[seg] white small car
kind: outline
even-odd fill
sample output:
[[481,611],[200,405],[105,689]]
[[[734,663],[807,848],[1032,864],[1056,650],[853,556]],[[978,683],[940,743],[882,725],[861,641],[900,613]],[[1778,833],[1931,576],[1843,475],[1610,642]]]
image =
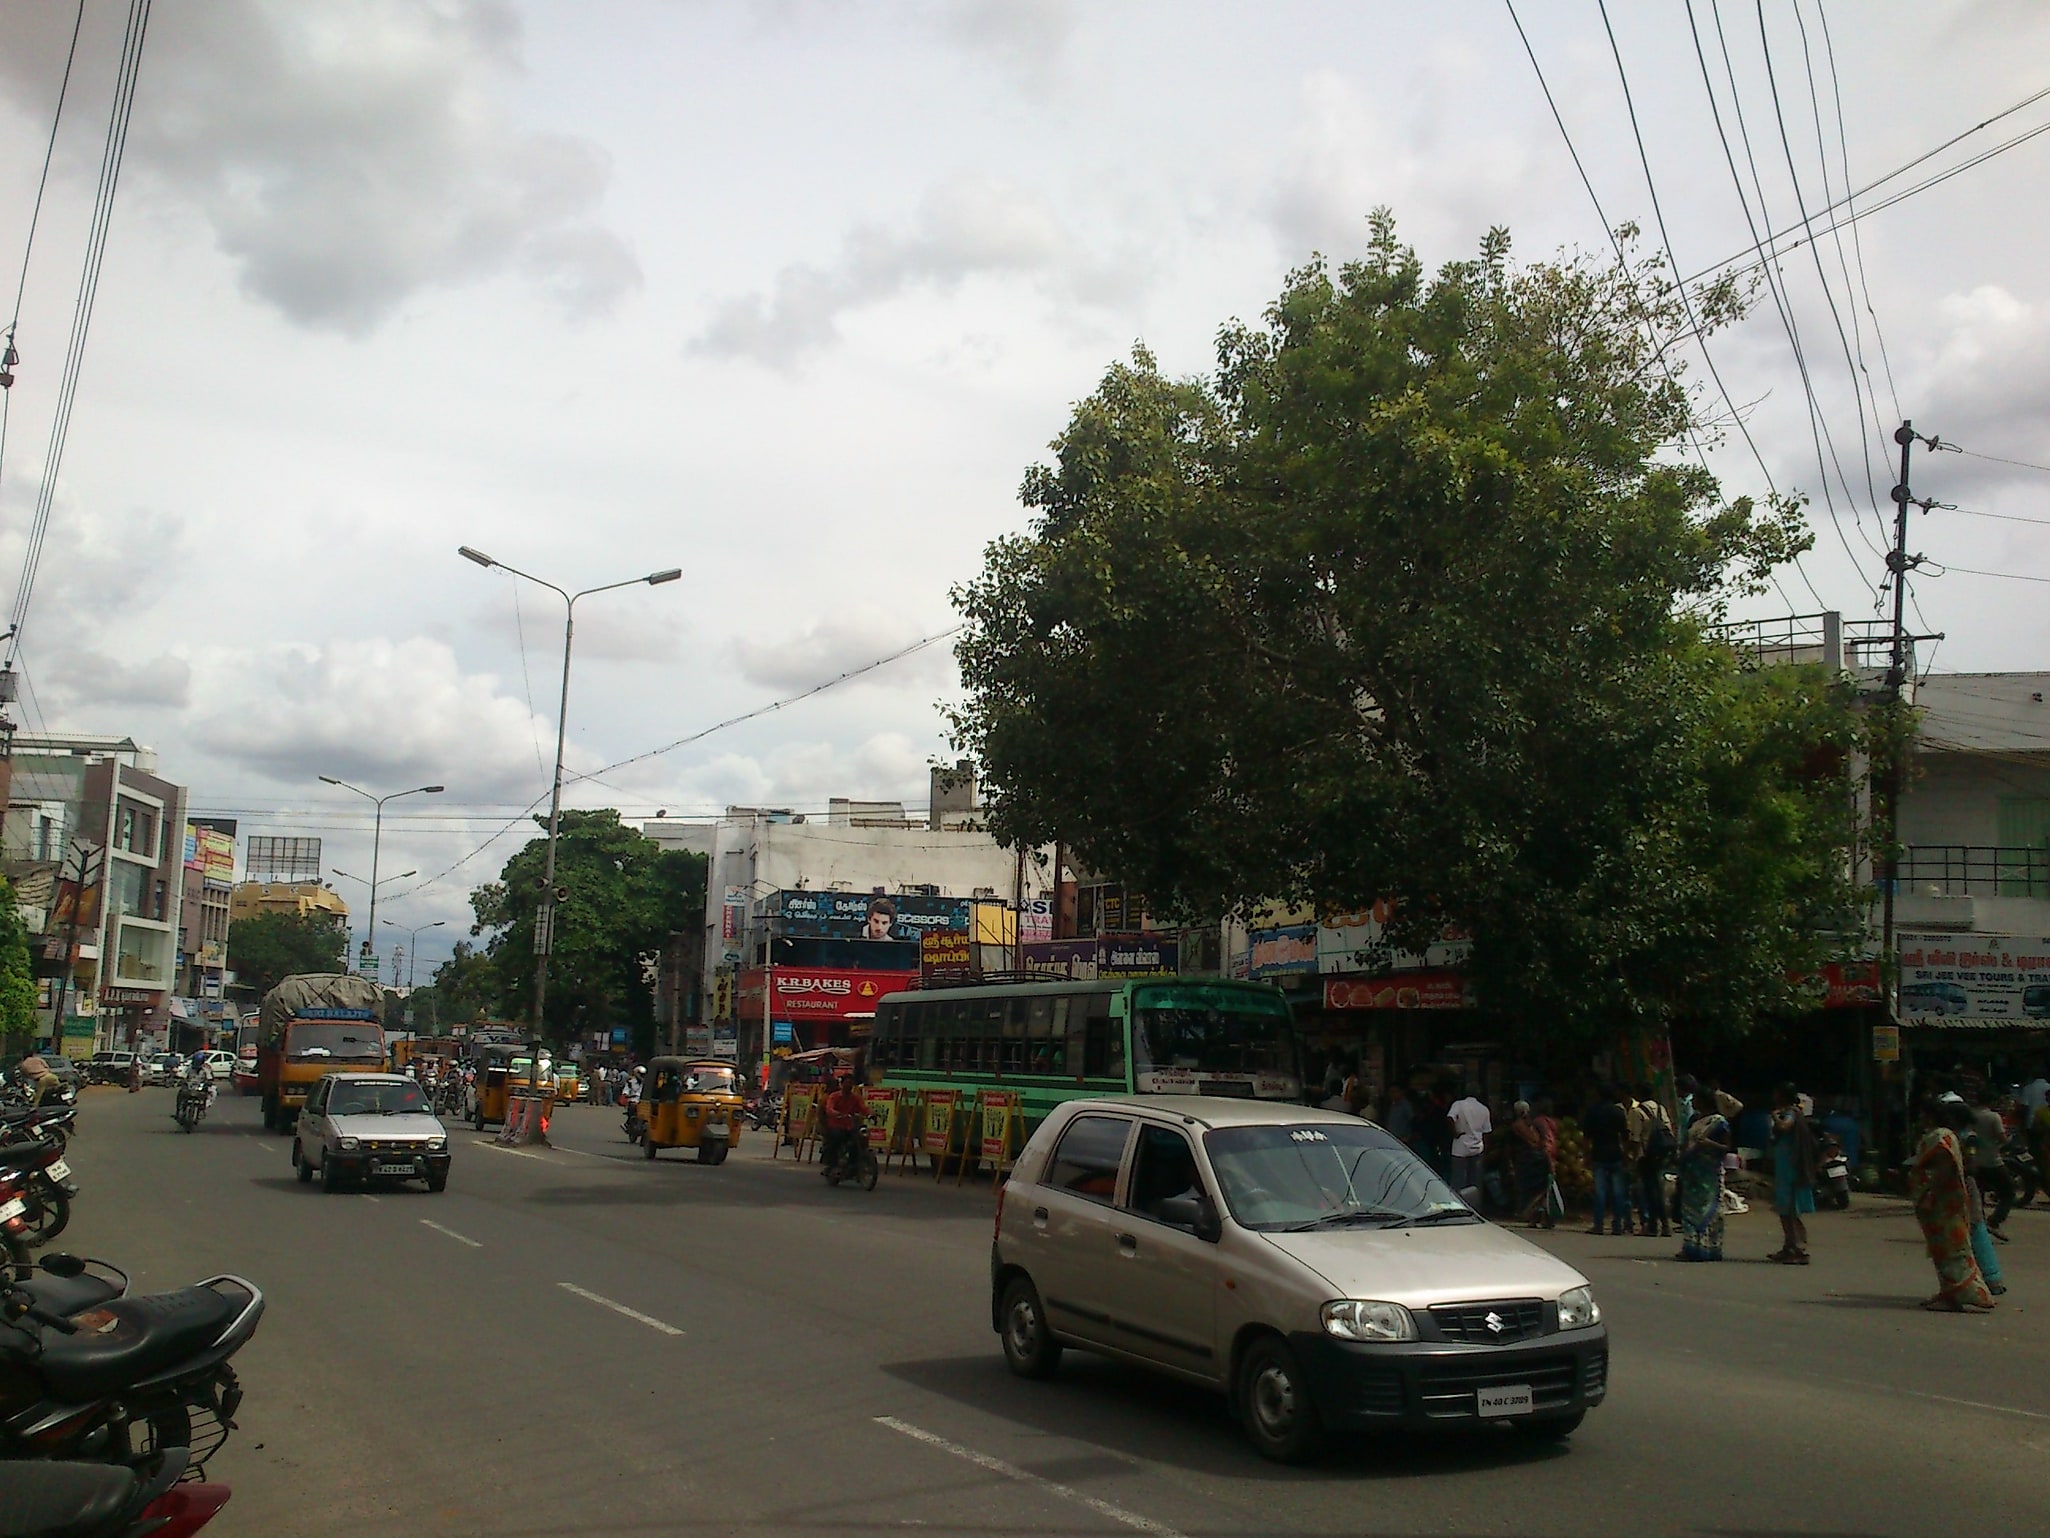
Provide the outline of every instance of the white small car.
[[336,1072],[321,1077],[310,1091],[298,1118],[291,1153],[296,1176],[303,1184],[318,1175],[324,1190],[334,1191],[351,1181],[363,1186],[374,1180],[424,1180],[430,1192],[445,1189],[451,1161],[446,1129],[429,1107],[422,1087],[410,1077],[395,1074]]
[[1196,1096],[1142,1096],[1061,1103],[1029,1139],[1000,1198],[992,1254],[991,1318],[1012,1371],[1029,1378],[1052,1374],[1065,1346],[1121,1358],[1228,1394],[1256,1450],[1284,1462],[1313,1457],[1326,1430],[1510,1425],[1539,1437],[1564,1438],[1606,1394],[1609,1339],[1587,1278],[1549,1252],[1484,1220],[1397,1138],[1359,1117],[1271,1102]]

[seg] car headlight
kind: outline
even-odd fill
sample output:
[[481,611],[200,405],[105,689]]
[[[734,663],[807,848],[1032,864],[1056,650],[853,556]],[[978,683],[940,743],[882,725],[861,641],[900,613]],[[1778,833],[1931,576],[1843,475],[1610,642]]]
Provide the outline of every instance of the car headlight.
[[428,1151],[432,1153],[444,1152],[448,1146],[446,1137],[437,1137],[428,1139],[426,1146]]
[[1404,1306],[1387,1302],[1346,1299],[1329,1302],[1322,1306],[1321,1315],[1324,1332],[1339,1339],[1366,1342],[1414,1341],[1417,1333],[1413,1317]]
[[338,1141],[338,1152],[350,1153],[358,1151],[361,1145],[358,1138],[351,1136],[343,1136]]
[[1562,1294],[1558,1302],[1559,1330],[1565,1330],[1590,1327],[1601,1322],[1601,1312],[1590,1285],[1581,1285]]

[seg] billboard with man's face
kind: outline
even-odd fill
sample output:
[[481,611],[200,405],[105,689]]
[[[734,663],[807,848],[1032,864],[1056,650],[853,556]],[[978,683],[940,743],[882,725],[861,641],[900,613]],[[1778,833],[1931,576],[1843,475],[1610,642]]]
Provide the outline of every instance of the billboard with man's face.
[[916,940],[929,931],[967,930],[970,922],[970,900],[909,894],[872,894],[834,891],[782,890],[772,900],[768,910],[783,937],[854,938],[876,940]]

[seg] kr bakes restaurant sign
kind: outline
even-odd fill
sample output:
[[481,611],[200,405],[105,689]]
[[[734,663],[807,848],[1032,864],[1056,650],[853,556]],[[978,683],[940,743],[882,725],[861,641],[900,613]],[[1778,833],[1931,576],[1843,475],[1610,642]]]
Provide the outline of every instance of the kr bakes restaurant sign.
[[772,972],[772,1016],[777,1019],[818,1018],[844,1018],[873,1015],[877,1001],[887,993],[907,988],[919,974],[907,971],[864,971],[778,967]]

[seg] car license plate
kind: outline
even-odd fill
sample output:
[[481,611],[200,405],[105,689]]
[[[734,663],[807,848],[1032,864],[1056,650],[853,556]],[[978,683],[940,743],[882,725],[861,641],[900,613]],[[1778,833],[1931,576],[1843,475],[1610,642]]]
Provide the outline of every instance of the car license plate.
[[1530,1385],[1508,1385],[1493,1387],[1483,1387],[1477,1391],[1477,1412],[1480,1418],[1491,1418],[1527,1414],[1533,1410],[1532,1391]]
[[61,1159],[48,1165],[45,1173],[54,1180],[61,1180],[68,1178],[71,1173],[67,1163]]
[[0,1223],[22,1215],[26,1210],[24,1201],[18,1199],[13,1199],[0,1204]]
[[380,1163],[375,1166],[375,1174],[390,1176],[410,1176],[416,1173],[416,1167],[410,1163]]

